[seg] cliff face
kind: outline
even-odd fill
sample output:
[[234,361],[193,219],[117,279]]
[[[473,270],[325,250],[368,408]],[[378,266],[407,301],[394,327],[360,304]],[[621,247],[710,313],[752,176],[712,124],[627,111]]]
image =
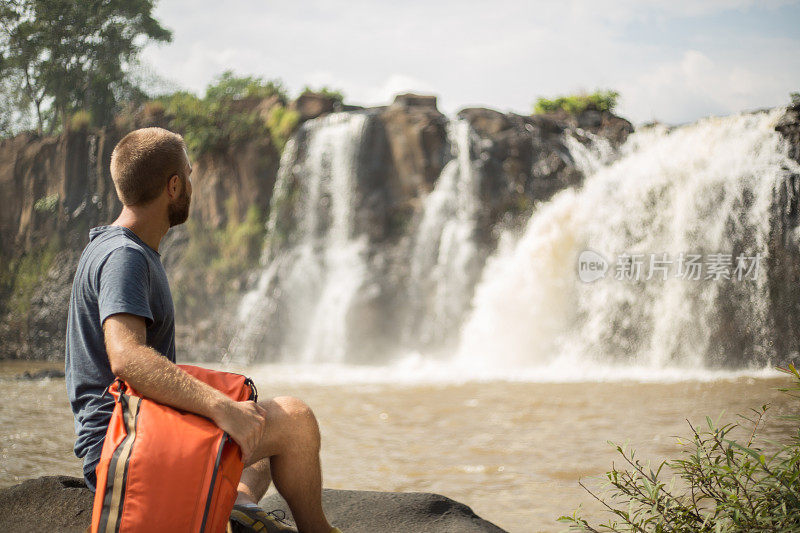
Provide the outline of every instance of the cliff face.
[[[770,314],[775,326],[775,330],[783,333],[774,337],[775,351],[780,354],[800,354],[800,330],[796,327],[800,316],[800,173],[788,173],[781,186],[775,192],[769,244],[768,267],[771,273],[768,286],[771,305]],[[776,126],[776,130],[783,135],[789,145],[789,155],[800,164],[800,103],[795,103],[788,107],[786,113]]]
[[109,177],[107,164],[112,150],[119,137],[115,132],[104,130],[99,132],[68,132],[56,138],[38,138],[27,135],[0,141],[0,190],[6,202],[0,216],[0,254],[7,258],[15,254],[28,253],[49,243],[56,234],[71,240],[79,227],[89,227],[109,218],[120,206]]
[[[513,227],[525,220],[537,202],[546,200],[559,189],[579,183],[583,177],[564,143],[565,132],[587,145],[598,137],[617,147],[632,130],[631,124],[610,114],[593,112],[576,117],[561,115],[526,117],[483,109],[465,109],[453,122],[438,111],[434,97],[401,94],[391,106],[363,110],[351,108],[347,116],[366,115],[357,157],[357,178],[352,201],[354,234],[366,235],[369,268],[380,281],[360,293],[346,316],[353,329],[376,341],[359,349],[363,353],[397,343],[402,336],[417,335],[409,279],[417,274],[409,260],[420,245],[423,219],[436,219],[428,199],[446,175],[452,176],[454,152],[468,150],[467,159],[477,161],[475,171],[481,175],[472,233],[480,244],[476,259],[480,264],[496,244],[498,227]],[[270,138],[260,138],[197,158],[193,163],[194,192],[189,223],[171,230],[160,250],[169,275],[176,304],[179,349],[183,357],[218,359],[238,327],[232,317],[242,294],[257,283],[256,269],[265,237],[268,244],[266,255],[272,258],[292,248],[300,239],[310,213],[335,216],[319,205],[303,205],[304,189],[313,178],[300,164],[312,136],[316,117],[330,113],[337,106],[321,97],[307,95],[292,104],[307,123],[294,135],[296,153],[279,173],[279,153]],[[125,131],[110,128],[99,131],[72,131],[51,139],[25,135],[0,142],[0,192],[6,201],[0,212],[0,336],[3,340],[0,358],[62,358],[67,305],[74,269],[91,227],[111,222],[121,210],[109,174],[110,153]],[[169,116],[139,116],[132,126],[169,125]],[[269,102],[243,102],[258,110]],[[456,133],[459,123],[468,125],[468,134]],[[441,335],[428,332],[432,344],[441,341]],[[269,218],[271,230],[264,230]]]
[[[81,251],[88,241],[88,229],[112,222],[121,209],[109,172],[111,151],[124,133],[111,128],[98,131],[71,131],[57,137],[38,138],[27,134],[0,142],[0,194],[4,199],[4,208],[0,210],[0,336],[0,358],[58,359],[63,357],[67,307],[72,279]],[[193,180],[195,191],[190,215],[199,230],[210,231],[245,220],[250,204],[266,205],[269,201],[278,163],[278,154],[269,139],[255,139],[224,153],[205,156],[194,162]],[[161,250],[171,276],[179,281],[187,269],[182,263],[181,256],[187,244],[185,227],[171,231]]]
[[40,138],[21,136],[0,142],[0,194],[4,199],[4,207],[0,212],[0,334],[3,340],[0,357],[31,357],[49,359],[63,357],[64,332],[71,279],[82,245],[88,240],[87,229],[111,220],[119,207],[107,169],[111,151],[119,137],[115,132],[105,130],[97,132],[69,132],[56,138]]

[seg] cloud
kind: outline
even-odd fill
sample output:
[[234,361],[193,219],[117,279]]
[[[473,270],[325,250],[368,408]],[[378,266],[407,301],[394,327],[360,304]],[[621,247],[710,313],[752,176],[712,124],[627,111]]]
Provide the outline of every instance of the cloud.
[[[489,4],[475,0],[407,0],[401,3],[370,0],[286,2],[282,3],[232,0],[226,3],[180,0],[160,1],[155,15],[175,31],[172,45],[147,47],[143,58],[160,74],[199,93],[222,70],[283,80],[294,93],[306,85],[325,85],[342,90],[350,102],[371,105],[389,103],[396,93],[411,90],[440,95],[440,109],[452,113],[465,106],[480,105],[527,114],[535,97],[612,87],[622,92],[623,110],[634,122],[659,119],[677,123],[712,113],[734,112],[743,108],[776,105],[785,101],[789,90],[800,87],[800,33],[779,39],[746,25],[753,11],[768,18],[788,2],[781,0],[708,0],[614,0],[547,2],[500,0]],[[728,27],[732,15],[738,27]]]
[[679,60],[660,64],[638,76],[620,85],[623,99],[622,113],[639,121],[659,120],[671,123],[684,123],[709,115],[725,115],[769,105],[780,105],[788,100],[788,93],[797,78],[796,71],[784,71],[738,65],[725,59],[715,60],[698,50],[687,50]]

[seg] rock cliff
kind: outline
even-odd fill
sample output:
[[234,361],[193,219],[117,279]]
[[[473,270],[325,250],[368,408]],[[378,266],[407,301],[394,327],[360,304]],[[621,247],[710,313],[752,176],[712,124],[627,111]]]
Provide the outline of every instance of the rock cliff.
[[[469,124],[469,155],[482,177],[476,201],[480,204],[472,232],[480,244],[479,262],[495,247],[499,228],[520,226],[534,207],[560,189],[581,182],[582,174],[564,143],[566,132],[587,145],[598,139],[617,147],[632,130],[630,123],[607,113],[588,111],[579,116],[559,115],[525,117],[486,109],[464,109],[453,122],[438,111],[435,97],[400,94],[392,105],[364,110],[340,105],[321,95],[307,94],[290,104],[303,121],[293,141],[298,152],[286,165],[283,190],[275,185],[279,178],[279,151],[270,138],[250,139],[194,158],[194,193],[189,223],[170,231],[160,250],[170,278],[178,317],[178,343],[182,357],[218,359],[239,327],[230,320],[241,295],[258,281],[254,274],[265,238],[269,255],[286,249],[298,236],[304,216],[296,193],[310,177],[293,173],[318,118],[340,109],[367,116],[358,158],[359,175],[356,190],[354,232],[367,236],[370,268],[380,280],[375,290],[361,292],[347,319],[375,343],[364,345],[362,350],[382,349],[418,332],[408,296],[409,262],[417,242],[420,222],[432,208],[425,205],[457,151],[453,123]],[[0,141],[0,192],[6,200],[6,209],[0,210],[0,336],[3,340],[0,358],[63,358],[63,336],[71,279],[90,227],[112,222],[120,208],[108,173],[111,149],[129,128],[156,125],[170,127],[170,117],[146,107],[131,124],[94,131],[69,131],[57,137],[22,136]],[[274,103],[248,100],[239,105],[264,115]],[[270,233],[263,227],[270,217],[276,221]],[[436,344],[443,336],[431,333],[429,342]],[[273,192],[281,189],[285,196],[273,199]],[[383,327],[394,320],[396,328]],[[448,328],[458,321],[449,318]]]

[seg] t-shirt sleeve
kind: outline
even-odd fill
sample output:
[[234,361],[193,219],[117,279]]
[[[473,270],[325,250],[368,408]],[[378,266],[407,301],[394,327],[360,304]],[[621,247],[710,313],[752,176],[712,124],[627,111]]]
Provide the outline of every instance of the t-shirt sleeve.
[[150,286],[149,266],[145,257],[140,251],[130,247],[121,247],[112,251],[101,268],[99,280],[98,306],[101,326],[109,316],[122,313],[131,314],[145,318],[147,326],[152,325],[153,317],[149,302]]

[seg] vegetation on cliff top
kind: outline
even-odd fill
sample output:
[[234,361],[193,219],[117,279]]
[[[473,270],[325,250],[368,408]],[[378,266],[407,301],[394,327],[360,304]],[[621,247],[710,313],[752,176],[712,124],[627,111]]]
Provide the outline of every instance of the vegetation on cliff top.
[[287,95],[280,80],[265,80],[255,77],[237,77],[230,71],[226,71],[207,87],[205,96],[201,98],[189,92],[181,91],[157,98],[152,105],[161,105],[170,118],[170,127],[183,134],[190,152],[195,156],[226,151],[230,146],[260,138],[271,138],[280,151],[299,122],[299,115],[286,107]]
[[590,94],[563,95],[550,99],[542,97],[538,98],[534,106],[534,114],[542,114],[562,110],[570,114],[578,114],[588,109],[595,109],[599,111],[613,112],[617,105],[620,96],[617,91],[609,90],[598,90]]
[[344,96],[343,92],[337,89],[333,89],[327,86],[324,86],[318,89],[312,89],[310,86],[306,85],[301,92],[300,95],[313,94],[319,95],[331,99],[335,104],[339,105],[343,104]]
[[[635,452],[624,446],[615,446],[627,468],[619,470],[615,465],[606,475],[605,492],[600,494],[580,484],[614,516],[605,523],[593,526],[577,511],[571,516],[562,516],[559,521],[570,525],[570,529],[583,531],[640,532],[684,531],[724,533],[759,531],[800,531],[800,428],[788,444],[765,442],[774,451],[770,452],[756,443],[768,405],[758,409],[753,409],[750,417],[740,415],[746,422],[746,432],[749,437],[745,444],[732,438],[731,433],[740,425],[730,424],[719,426],[708,417],[706,428],[696,428],[690,424],[691,434],[687,442],[678,441],[684,448],[682,458],[662,462],[654,469],[636,457]],[[786,372],[794,378],[794,386],[782,390],[796,398],[800,388],[800,372],[791,364]],[[664,479],[669,470],[675,474],[669,482]],[[784,418],[800,422],[799,415]]]

